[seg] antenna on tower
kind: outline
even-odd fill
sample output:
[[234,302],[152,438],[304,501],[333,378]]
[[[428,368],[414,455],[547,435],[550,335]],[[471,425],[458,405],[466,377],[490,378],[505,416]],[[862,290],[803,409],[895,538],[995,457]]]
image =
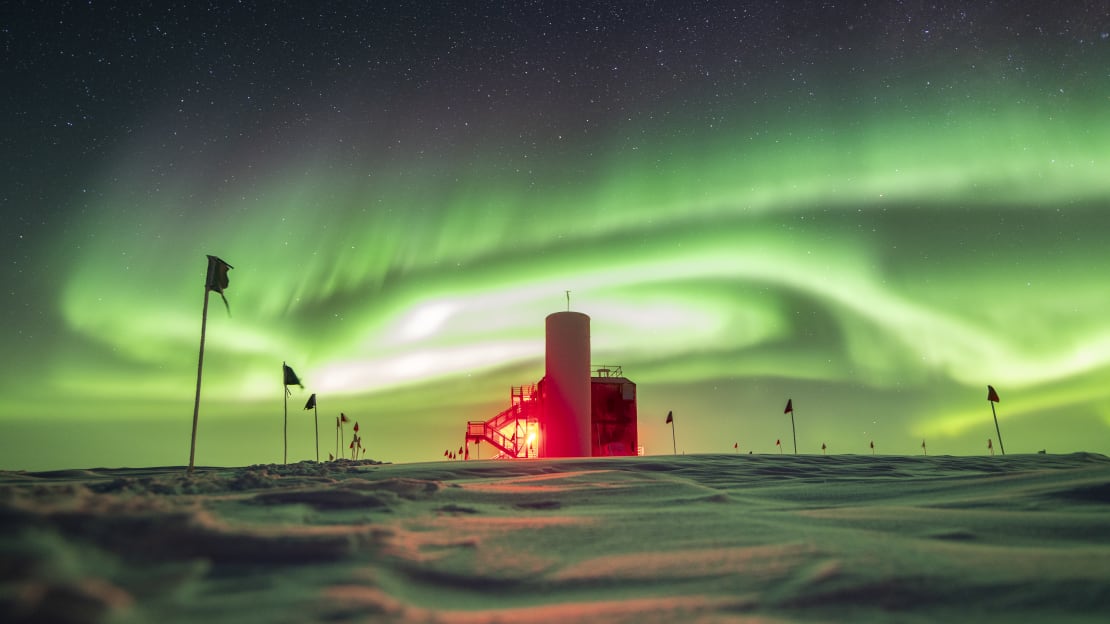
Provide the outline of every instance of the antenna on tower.
[[566,293],[567,305],[567,310],[569,313],[570,309],[570,290],[566,290],[565,293]]

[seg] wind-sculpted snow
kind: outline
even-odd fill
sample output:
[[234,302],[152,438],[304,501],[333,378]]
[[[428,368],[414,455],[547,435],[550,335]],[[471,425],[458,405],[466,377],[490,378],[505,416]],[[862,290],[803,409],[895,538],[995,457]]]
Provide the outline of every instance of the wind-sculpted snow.
[[48,473],[0,473],[0,620],[7,622],[301,622],[324,621],[458,622],[887,621],[1099,621],[1110,607],[1110,460],[1098,454],[974,457],[718,455],[507,462],[482,461],[395,465],[348,461],[239,468],[202,468],[190,477],[180,468],[70,470]]

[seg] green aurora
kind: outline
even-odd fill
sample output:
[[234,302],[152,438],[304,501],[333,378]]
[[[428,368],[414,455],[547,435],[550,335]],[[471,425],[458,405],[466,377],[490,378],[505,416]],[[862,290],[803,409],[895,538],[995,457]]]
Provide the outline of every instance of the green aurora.
[[[1,469],[184,464],[187,458],[207,252],[232,263],[229,316],[218,301],[210,306],[197,457],[200,466],[280,462],[283,398],[279,365],[287,361],[307,384],[290,398],[290,460],[313,458],[312,414],[300,410],[310,392],[320,397],[322,451],[334,450],[334,419],[341,410],[361,423],[369,457],[392,462],[434,460],[461,444],[466,420],[488,418],[508,404],[508,387],[536,382],[543,374],[543,317],[566,306],[592,316],[593,362],[618,365],[639,386],[640,438],[649,455],[671,450],[664,414],[673,409],[680,453],[777,452],[774,441],[791,437],[785,401],[795,402],[799,452],[862,453],[919,453],[924,438],[931,454],[983,454],[995,431],[985,393],[988,382],[999,390],[998,415],[1007,452],[1110,451],[1110,289],[1105,287],[1110,199],[1110,100],[1105,65],[1097,81],[1054,80],[1046,68],[1033,88],[997,80],[939,95],[933,83],[972,85],[983,71],[956,72],[924,66],[890,81],[822,86],[784,108],[730,104],[713,123],[658,103],[590,132],[537,131],[525,137],[492,117],[434,122],[439,132],[403,125],[387,154],[357,148],[357,124],[336,115],[278,139],[261,133],[197,151],[167,139],[167,112],[147,110],[145,127],[87,173],[66,231],[32,252],[55,275],[44,298],[57,308],[16,318],[31,337],[17,340],[0,385]],[[1091,59],[1107,59],[1102,41]]]

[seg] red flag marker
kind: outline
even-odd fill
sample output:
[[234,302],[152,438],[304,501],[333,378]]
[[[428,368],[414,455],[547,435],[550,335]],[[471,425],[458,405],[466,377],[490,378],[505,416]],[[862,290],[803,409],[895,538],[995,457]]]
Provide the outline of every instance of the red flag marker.
[[872,440],[870,443],[870,447],[872,451],[872,452],[874,456],[874,443]]
[[993,448],[992,441],[992,439],[988,439],[988,442],[987,447],[992,457],[995,455]]
[[[339,428],[339,440],[338,444],[342,446],[343,436],[343,425],[350,422],[348,418],[345,413],[341,413],[337,420],[337,425]],[[339,456],[338,445],[337,447],[336,455]]]
[[784,410],[784,414],[787,413],[791,414],[792,431],[794,442],[794,453],[797,454],[796,430],[794,420],[794,409],[792,403],[792,399],[788,399],[788,401]]
[[316,461],[319,462],[319,441],[318,416],[316,395],[314,392],[309,398],[305,405],[304,409],[307,410],[312,409],[314,412],[314,418],[316,438]]
[[999,438],[1001,455],[1005,455],[1004,446],[1001,436],[998,423],[997,416],[995,409],[995,403],[1001,402],[1000,401],[999,397],[993,386],[988,385],[988,401],[991,406],[992,414],[996,427],[996,433]]
[[677,449],[675,437],[674,425],[673,412],[669,411],[664,424],[671,424],[672,430],[672,439],[673,451],[674,455],[677,455]]
[[927,455],[927,449],[925,440],[923,439],[921,447],[922,447],[924,455],[928,456]]
[[781,439],[777,439],[776,441],[776,445],[779,449],[780,453],[780,455],[782,454],[781,441]]

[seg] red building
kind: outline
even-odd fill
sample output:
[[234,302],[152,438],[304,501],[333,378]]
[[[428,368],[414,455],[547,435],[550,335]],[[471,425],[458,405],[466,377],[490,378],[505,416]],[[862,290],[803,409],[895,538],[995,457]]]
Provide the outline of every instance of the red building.
[[488,420],[467,422],[466,444],[486,442],[497,450],[496,458],[572,457],[630,456],[638,453],[636,385],[624,376],[620,366],[590,366],[589,316],[567,311],[547,316],[545,375],[536,385],[512,387],[510,407]]

